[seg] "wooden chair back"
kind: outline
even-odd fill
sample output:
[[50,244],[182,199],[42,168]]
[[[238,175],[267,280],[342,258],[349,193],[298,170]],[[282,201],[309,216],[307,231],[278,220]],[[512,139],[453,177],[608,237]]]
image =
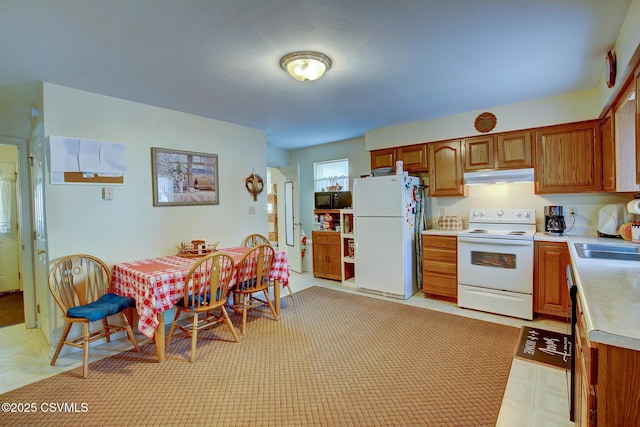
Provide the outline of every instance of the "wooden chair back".
[[257,292],[268,288],[269,284],[268,276],[271,270],[274,261],[275,251],[271,245],[265,244],[259,244],[246,253],[238,263],[237,269],[236,282],[233,292],[246,292],[248,293]]
[[95,301],[108,292],[111,284],[111,276],[109,268],[103,261],[94,256],[86,254],[77,254],[64,257],[55,263],[49,275],[49,288],[57,304],[65,316],[69,308],[88,304]]
[[185,296],[183,300],[185,307],[193,307],[196,311],[210,307],[217,307],[226,304],[230,283],[233,277],[234,271],[234,262],[232,257],[223,253],[214,253],[206,256],[197,261],[190,269],[186,276],[185,285]]
[[253,247],[261,244],[265,244],[270,245],[268,238],[263,235],[259,234],[250,234],[244,239],[241,245],[245,247]]

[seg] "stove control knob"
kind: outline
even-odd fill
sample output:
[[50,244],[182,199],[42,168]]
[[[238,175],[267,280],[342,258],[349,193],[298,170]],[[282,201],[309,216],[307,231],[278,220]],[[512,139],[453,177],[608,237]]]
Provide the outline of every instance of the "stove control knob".
[[502,217],[504,215],[504,211],[502,210],[498,210],[496,213],[498,217]]
[[476,211],[473,213],[473,217],[477,217],[481,214],[477,211]]
[[[518,218],[522,217],[523,213],[521,211],[517,211],[516,215]],[[526,214],[525,216],[527,216]]]
[[530,212],[525,212],[524,216],[528,218],[532,215],[531,214]]
[[486,214],[485,210],[484,212],[483,210],[480,215],[482,216],[480,217],[484,217]]

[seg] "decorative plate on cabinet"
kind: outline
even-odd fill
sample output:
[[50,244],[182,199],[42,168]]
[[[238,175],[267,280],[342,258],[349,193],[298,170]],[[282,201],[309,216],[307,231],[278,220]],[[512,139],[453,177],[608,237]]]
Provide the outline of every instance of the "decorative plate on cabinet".
[[476,119],[474,124],[477,131],[484,133],[489,132],[495,128],[497,121],[496,116],[489,112],[482,112]]
[[607,88],[611,88],[615,85],[616,73],[616,60],[615,55],[613,51],[609,50],[606,55],[606,69],[605,73]]

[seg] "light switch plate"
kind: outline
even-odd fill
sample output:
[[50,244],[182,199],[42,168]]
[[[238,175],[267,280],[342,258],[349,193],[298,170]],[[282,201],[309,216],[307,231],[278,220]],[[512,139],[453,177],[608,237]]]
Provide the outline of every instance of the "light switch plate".
[[114,191],[113,187],[103,187],[102,190],[102,199],[105,200],[113,200],[113,197]]

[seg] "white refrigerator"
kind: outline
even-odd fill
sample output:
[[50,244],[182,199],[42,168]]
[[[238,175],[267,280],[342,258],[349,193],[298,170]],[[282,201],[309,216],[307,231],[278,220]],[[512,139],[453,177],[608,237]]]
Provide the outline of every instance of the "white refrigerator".
[[416,204],[416,188],[419,184],[419,178],[400,175],[389,175],[389,176],[358,178],[354,180],[353,194],[354,198],[355,264],[355,284],[359,290],[402,299],[407,299],[418,291],[415,274],[415,265],[414,228]]

